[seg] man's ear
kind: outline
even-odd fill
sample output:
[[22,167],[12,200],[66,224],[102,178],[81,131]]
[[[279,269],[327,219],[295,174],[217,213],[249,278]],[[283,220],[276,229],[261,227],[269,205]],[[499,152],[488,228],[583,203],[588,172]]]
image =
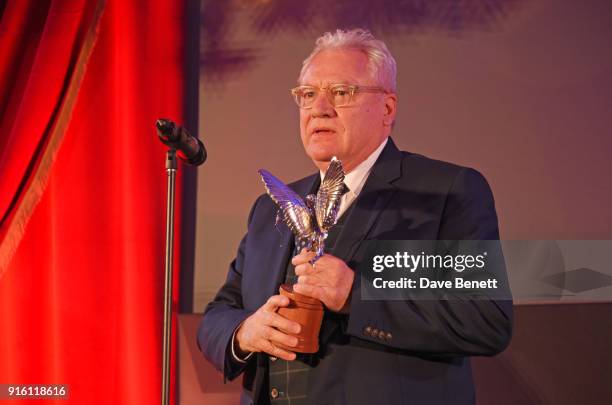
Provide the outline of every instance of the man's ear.
[[390,93],[385,95],[385,100],[383,122],[383,126],[390,127],[394,122],[396,117],[397,107],[397,95],[394,93]]

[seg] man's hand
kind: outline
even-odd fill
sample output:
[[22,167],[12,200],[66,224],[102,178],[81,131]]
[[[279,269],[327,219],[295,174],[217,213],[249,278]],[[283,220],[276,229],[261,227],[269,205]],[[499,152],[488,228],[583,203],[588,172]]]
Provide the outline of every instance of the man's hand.
[[292,263],[296,266],[295,271],[299,277],[298,282],[294,287],[294,291],[318,299],[323,302],[328,309],[335,312],[348,313],[348,309],[350,302],[350,295],[354,278],[354,271],[348,267],[344,261],[331,255],[326,254],[321,257],[315,262],[314,266],[308,262],[316,256],[313,252],[309,252],[304,249],[292,259]]
[[280,307],[285,307],[289,305],[289,299],[281,295],[276,295],[269,298],[267,302],[263,305],[254,313],[245,320],[237,330],[235,337],[239,349],[243,352],[265,352],[275,357],[281,358],[285,360],[295,360],[297,354],[280,348],[276,345],[281,344],[288,347],[293,347],[297,345],[299,339],[286,333],[291,333],[296,334],[300,332],[301,327],[299,323],[292,321],[281,316],[275,311]]

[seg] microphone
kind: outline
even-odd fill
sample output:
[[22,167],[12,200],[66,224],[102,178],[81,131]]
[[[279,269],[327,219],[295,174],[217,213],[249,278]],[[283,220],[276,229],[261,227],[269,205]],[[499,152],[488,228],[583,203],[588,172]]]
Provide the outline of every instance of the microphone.
[[198,166],[205,162],[207,155],[206,150],[202,142],[198,139],[190,135],[186,129],[181,126],[177,126],[173,121],[163,118],[159,118],[156,123],[157,131],[160,141],[169,147],[177,150],[177,155],[185,162],[190,165]]

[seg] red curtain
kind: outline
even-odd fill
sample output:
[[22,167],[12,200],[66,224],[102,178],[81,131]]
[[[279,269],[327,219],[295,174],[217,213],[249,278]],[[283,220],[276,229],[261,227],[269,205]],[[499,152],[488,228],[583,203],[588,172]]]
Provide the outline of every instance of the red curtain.
[[[171,0],[15,0],[0,4],[0,271],[0,383],[23,384],[69,384],[71,403],[94,404],[152,404],[160,401],[166,175],[164,169],[164,149],[155,137],[154,122],[159,117],[183,119],[183,3]],[[178,269],[175,265],[175,292],[178,288]]]

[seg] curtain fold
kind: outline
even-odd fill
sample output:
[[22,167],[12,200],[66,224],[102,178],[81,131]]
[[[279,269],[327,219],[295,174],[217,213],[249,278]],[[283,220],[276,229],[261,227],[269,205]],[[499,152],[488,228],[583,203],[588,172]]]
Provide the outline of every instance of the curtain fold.
[[[0,231],[0,383],[70,385],[70,403],[97,404],[119,403],[134,404],[160,402],[166,178],[163,147],[156,138],[154,124],[160,116],[183,120],[183,3],[169,0],[132,1],[110,0],[16,0],[5,3],[0,22]],[[178,256],[175,252],[174,288],[178,291]],[[181,205],[177,198],[177,216]]]

